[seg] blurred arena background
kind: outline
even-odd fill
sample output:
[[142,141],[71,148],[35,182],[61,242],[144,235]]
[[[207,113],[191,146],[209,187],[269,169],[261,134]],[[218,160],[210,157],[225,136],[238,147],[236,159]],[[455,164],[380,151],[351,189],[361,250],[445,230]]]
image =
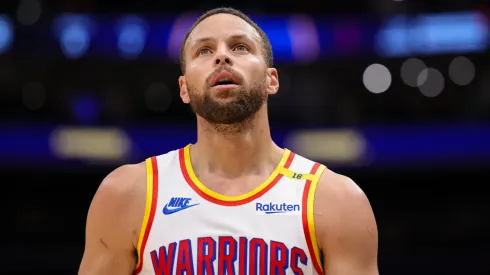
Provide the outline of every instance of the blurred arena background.
[[189,107],[180,102],[177,80],[179,74],[178,49],[186,30],[202,11],[222,5],[235,7],[251,15],[270,37],[281,84],[280,92],[269,100],[273,136],[278,143],[351,177],[364,189],[371,201],[379,227],[379,262],[381,274],[466,274],[490,274],[487,256],[490,243],[489,198],[484,190],[490,179],[490,4],[475,0],[436,0],[292,1],[252,0],[244,2],[208,1],[166,1],[25,0],[0,2],[0,177],[2,184],[3,240],[0,251],[3,274],[76,274],[83,250],[85,218],[91,199],[104,176],[121,164],[138,162],[195,141],[195,119]]

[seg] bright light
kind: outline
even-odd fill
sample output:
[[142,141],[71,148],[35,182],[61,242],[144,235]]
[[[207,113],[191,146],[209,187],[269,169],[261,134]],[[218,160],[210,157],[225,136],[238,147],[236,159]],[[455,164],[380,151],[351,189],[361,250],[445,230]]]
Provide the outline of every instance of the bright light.
[[93,29],[93,23],[89,17],[80,15],[66,15],[59,18],[55,23],[55,27],[56,35],[59,40],[61,49],[65,56],[71,59],[77,59],[82,57],[87,52],[90,47]]
[[3,15],[0,15],[0,54],[4,53],[9,50],[11,45],[12,45],[13,39],[13,28],[10,20],[7,16]]
[[364,72],[363,77],[363,81],[366,88],[371,92],[377,94],[385,92],[391,85],[392,77],[390,71],[384,66],[380,64],[373,64],[368,66]]
[[118,48],[121,55],[126,58],[131,59],[137,58],[141,53],[145,47],[147,35],[147,24],[142,18],[134,16],[129,16],[122,19],[120,23],[117,28],[118,42]]

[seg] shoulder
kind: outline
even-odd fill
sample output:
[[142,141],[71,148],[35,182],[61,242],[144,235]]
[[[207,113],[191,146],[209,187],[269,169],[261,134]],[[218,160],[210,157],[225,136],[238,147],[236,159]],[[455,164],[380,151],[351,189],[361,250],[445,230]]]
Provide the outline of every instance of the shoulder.
[[374,234],[376,233],[376,224],[373,212],[367,196],[359,186],[350,178],[326,169],[320,178],[315,193],[314,208],[315,224],[320,246],[324,243],[327,235],[334,237],[336,235],[344,235],[349,233],[356,234],[357,230],[367,230]]
[[347,203],[350,204],[358,202],[359,203],[365,202],[366,196],[362,189],[350,178],[346,176],[336,173],[328,169],[325,169],[320,178],[318,184],[316,193],[316,197],[320,197],[323,199],[329,198],[329,202],[322,200],[326,203],[345,204]]
[[110,173],[105,177],[100,185],[96,195],[102,195],[110,197],[115,200],[124,199],[130,197],[134,192],[138,192],[138,190],[147,188],[145,184],[143,184],[146,180],[146,166],[145,162],[140,162],[142,163],[124,165],[117,168]]
[[127,240],[134,243],[137,239],[143,218],[145,209],[146,197],[146,164],[143,162],[138,164],[124,165],[116,169],[106,176],[100,185],[93,199],[89,210],[87,222],[87,227],[93,226],[96,228],[104,228],[113,232],[120,231],[115,235],[127,237]]

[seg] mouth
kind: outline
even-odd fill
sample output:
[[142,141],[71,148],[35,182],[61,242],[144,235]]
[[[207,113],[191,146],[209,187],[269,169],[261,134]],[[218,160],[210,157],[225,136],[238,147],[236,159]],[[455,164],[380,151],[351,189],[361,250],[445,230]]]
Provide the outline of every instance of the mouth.
[[213,79],[211,87],[233,87],[237,85],[238,85],[238,80],[232,73],[225,71],[223,71],[215,76]]

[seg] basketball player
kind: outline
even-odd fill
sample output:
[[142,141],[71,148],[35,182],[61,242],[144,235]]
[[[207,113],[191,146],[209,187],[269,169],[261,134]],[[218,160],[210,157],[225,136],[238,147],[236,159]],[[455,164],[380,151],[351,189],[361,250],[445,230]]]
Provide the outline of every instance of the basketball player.
[[377,230],[374,216],[368,200],[362,190],[350,178],[334,173],[323,166],[279,147],[272,141],[268,124],[267,107],[268,96],[276,94],[279,88],[278,72],[272,66],[272,49],[267,37],[261,29],[245,15],[235,9],[219,8],[205,13],[192,27],[182,45],[181,60],[183,75],[179,78],[180,94],[183,102],[191,105],[197,117],[197,143],[147,160],[143,163],[123,166],[110,173],[102,182],[91,204],[87,218],[85,251],[79,271],[81,275],[166,274],[240,274],[292,274],[377,275]]

